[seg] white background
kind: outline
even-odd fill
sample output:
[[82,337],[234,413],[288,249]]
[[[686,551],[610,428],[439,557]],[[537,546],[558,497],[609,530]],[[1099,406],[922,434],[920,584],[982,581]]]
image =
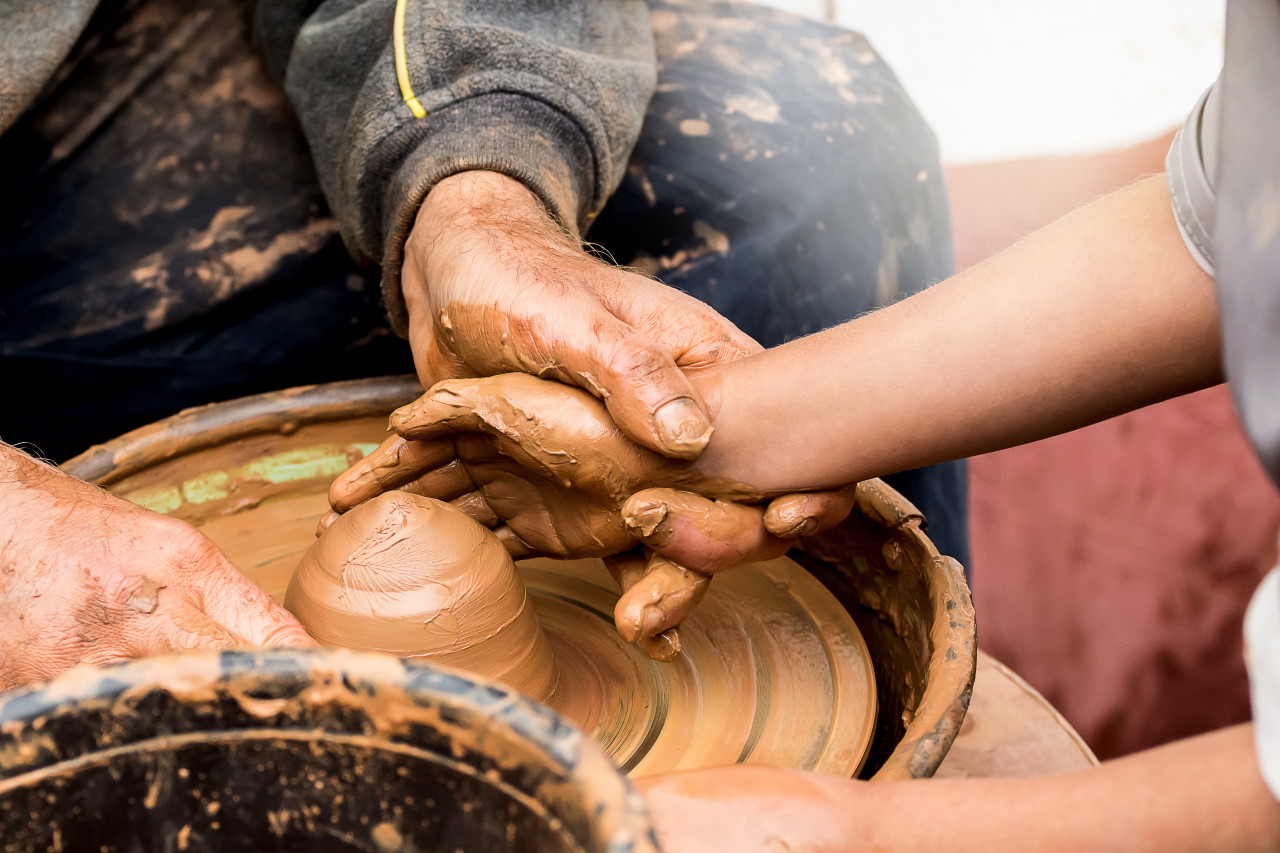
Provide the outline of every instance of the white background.
[[771,5],[864,32],[893,67],[940,137],[944,161],[953,165],[1049,155],[1087,154],[1131,145],[1154,138],[1180,124],[1204,88],[1216,77],[1220,62],[1224,0],[860,0],[760,0]]

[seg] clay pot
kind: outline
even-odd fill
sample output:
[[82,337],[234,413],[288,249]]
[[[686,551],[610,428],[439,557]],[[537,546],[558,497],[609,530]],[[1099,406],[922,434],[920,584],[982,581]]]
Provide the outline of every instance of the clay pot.
[[106,668],[75,670],[49,683],[0,696],[0,847],[7,851],[101,850],[122,853],[162,851],[307,851],[311,853],[390,853],[433,850],[657,853],[641,799],[593,742],[546,709],[494,684],[436,668],[410,665],[388,655],[318,650],[206,653],[146,659]]
[[[856,512],[835,530],[807,540],[790,555],[813,573],[852,614],[870,649],[877,681],[879,712],[872,747],[861,775],[879,780],[932,776],[955,739],[968,706],[976,665],[975,625],[969,591],[959,564],[937,552],[925,533],[925,521],[916,508],[879,480],[860,484]],[[299,388],[192,409],[87,451],[63,466],[71,473],[149,507],[196,523],[233,521],[236,512],[290,496],[315,493],[320,511],[328,482],[386,436],[386,415],[422,393],[412,377],[394,377]],[[279,558],[281,572],[291,571],[297,557]]]

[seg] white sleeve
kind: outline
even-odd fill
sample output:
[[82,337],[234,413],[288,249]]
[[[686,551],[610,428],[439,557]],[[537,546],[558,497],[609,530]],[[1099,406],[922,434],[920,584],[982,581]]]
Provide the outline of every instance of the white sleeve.
[[1246,655],[1249,672],[1257,754],[1263,778],[1274,796],[1280,801],[1280,569],[1275,569],[1267,576],[1254,594],[1245,618],[1245,633]]
[[1216,191],[1219,84],[1215,83],[1202,96],[1175,137],[1166,158],[1166,178],[1176,224],[1188,249],[1199,266],[1211,276],[1215,276],[1214,241],[1214,226],[1216,215]]

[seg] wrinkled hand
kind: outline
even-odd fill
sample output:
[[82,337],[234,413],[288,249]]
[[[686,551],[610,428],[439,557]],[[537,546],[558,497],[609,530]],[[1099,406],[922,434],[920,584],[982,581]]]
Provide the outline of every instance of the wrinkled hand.
[[758,344],[705,304],[648,277],[607,264],[590,255],[551,220],[536,197],[519,182],[494,172],[463,172],[441,181],[428,195],[406,243],[401,279],[410,321],[409,337],[421,381],[428,388],[442,379],[519,372],[557,379],[584,389],[605,401],[614,422],[635,442],[672,458],[693,459],[703,450],[710,436],[710,417],[703,400],[682,370],[726,363],[761,350]]
[[100,664],[143,655],[200,648],[248,646],[306,646],[315,644],[294,618],[240,573],[213,543],[188,524],[145,510],[39,463],[9,447],[0,444],[0,690],[51,677],[78,664]]
[[[418,400],[391,415],[395,436],[332,483],[329,500],[339,513],[393,487],[451,502],[494,530],[514,556],[611,557],[605,561],[625,591],[614,612],[619,631],[627,641],[643,641],[650,655],[669,659],[679,648],[673,635],[651,640],[679,624],[705,592],[709,573],[782,554],[792,542],[766,531],[765,522],[771,515],[794,536],[848,513],[853,491],[779,498],[767,509],[742,503],[768,497],[747,485],[708,477],[698,471],[697,463],[670,459],[629,442],[596,399],[579,390],[522,374],[441,382]],[[660,554],[623,554],[639,540]]]

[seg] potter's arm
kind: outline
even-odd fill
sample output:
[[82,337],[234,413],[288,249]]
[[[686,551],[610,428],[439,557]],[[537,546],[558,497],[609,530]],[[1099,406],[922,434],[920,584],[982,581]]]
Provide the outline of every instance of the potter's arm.
[[315,156],[321,183],[355,257],[382,265],[384,296],[394,330],[409,337],[419,375],[426,387],[446,378],[518,371],[554,376],[598,394],[631,438],[671,457],[692,458],[704,447],[709,429],[705,410],[680,369],[704,357],[721,361],[759,348],[715,312],[669,288],[600,262],[584,251],[579,236],[620,182],[655,85],[656,65],[648,9],[641,0],[590,0],[532,4],[511,0],[463,4],[438,0],[292,0],[256,4],[256,32],[266,55],[286,86]]
[[1214,284],[1189,255],[1175,224],[1163,176],[1154,176],[1093,203],[974,268],[882,311],[725,367],[701,387],[715,410],[716,437],[695,465],[706,474],[732,477],[764,489],[824,487],[997,449],[1059,433],[1222,381]]
[[1245,725],[1173,744],[1068,775],[1022,779],[958,779],[873,783],[767,768],[736,767],[640,780],[666,853],[687,853],[709,849],[708,838],[724,849],[765,852],[781,841],[795,853],[832,853],[865,850],[911,853],[945,850],[955,853],[1000,853],[1031,850],[1046,853],[1162,851],[1166,853],[1273,851],[1280,848],[1280,808],[1261,778],[1254,751],[1252,726]]
[[283,82],[310,144],[324,192],[339,221],[345,241],[357,259],[384,264],[386,294],[394,323],[404,320],[398,277],[403,244],[423,199],[442,179],[471,169],[505,174],[529,188],[555,221],[574,234],[601,208],[621,178],[654,86],[655,62],[647,9],[640,0],[587,0],[534,4],[513,0],[461,3],[438,0],[275,0],[253,4],[254,35],[273,72]]

